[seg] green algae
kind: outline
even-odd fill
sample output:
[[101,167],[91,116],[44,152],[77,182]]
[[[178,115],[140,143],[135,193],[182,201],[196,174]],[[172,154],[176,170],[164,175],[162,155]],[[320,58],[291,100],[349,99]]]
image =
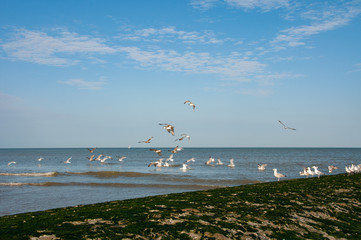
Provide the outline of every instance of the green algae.
[[223,188],[203,191],[180,193],[80,206],[6,216],[0,218],[0,239],[27,239],[50,235],[60,239],[214,239],[361,239],[361,174],[348,176],[342,174],[316,178],[300,179]]

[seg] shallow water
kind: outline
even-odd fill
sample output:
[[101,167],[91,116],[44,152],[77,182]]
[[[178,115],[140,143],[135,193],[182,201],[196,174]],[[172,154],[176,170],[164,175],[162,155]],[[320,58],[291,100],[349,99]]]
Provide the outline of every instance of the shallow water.
[[[114,157],[103,163],[86,159],[92,154],[86,149],[80,149],[0,149],[0,216],[32,211],[36,211],[68,206],[134,198],[163,194],[255,183],[260,182],[276,181],[272,169],[277,168],[279,172],[288,176],[284,179],[300,178],[299,172],[303,170],[303,167],[319,166],[319,170],[327,174],[327,165],[334,165],[340,167],[331,174],[343,173],[347,165],[361,163],[361,148],[188,148],[174,155],[174,162],[170,162],[171,167],[147,167],[150,162],[158,160],[159,156],[147,148],[103,148],[94,150],[95,155],[103,154]],[[223,161],[224,165],[205,166],[205,163],[210,156]],[[189,163],[191,169],[184,171],[180,169],[183,162],[193,156],[197,161]],[[258,163],[268,164],[265,171],[258,171],[257,167]],[[162,149],[164,160],[170,155],[169,149]],[[227,167],[230,158],[234,158],[235,168]],[[126,156],[127,158],[120,163],[115,156]],[[68,157],[72,157],[70,165],[64,163]],[[41,162],[37,160],[40,156],[44,158]],[[17,164],[7,165],[13,160]]]

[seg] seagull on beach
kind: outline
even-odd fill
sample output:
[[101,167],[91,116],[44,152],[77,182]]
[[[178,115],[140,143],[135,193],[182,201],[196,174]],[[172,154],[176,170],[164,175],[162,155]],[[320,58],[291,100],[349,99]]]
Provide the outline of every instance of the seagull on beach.
[[295,130],[297,129],[293,128],[287,126],[279,120],[277,121],[285,128],[283,129]]
[[279,173],[278,174],[276,167],[274,170],[273,168],[274,174],[274,175],[278,180],[279,182],[280,178],[286,177],[286,175]]
[[309,173],[308,175],[307,168],[304,167],[304,170],[299,172],[300,176],[307,176],[308,178]]
[[127,157],[123,156],[120,156],[122,157],[117,156],[119,162],[121,162]]
[[328,166],[329,173],[330,173],[334,172],[332,171],[335,170],[339,168],[333,165],[329,165],[331,166]]
[[163,128],[169,132],[167,133],[171,133],[174,137],[174,126],[166,123],[159,123],[159,125],[164,125]]
[[311,169],[310,167],[307,167],[307,172],[308,176],[311,175],[311,177],[315,174]]
[[149,149],[150,151],[154,151],[156,153],[160,156],[162,155],[162,150],[156,149]]
[[8,167],[9,166],[13,164],[16,164],[16,162],[14,161],[12,161],[8,163]]
[[150,143],[150,141],[151,141],[153,137],[150,138],[144,141],[140,141],[137,143],[142,143],[142,142],[146,143]]
[[260,171],[264,171],[266,166],[268,165],[266,164],[258,164],[258,170]]
[[70,161],[72,158],[73,157],[69,157],[64,163],[68,164],[72,163]]
[[312,166],[313,170],[314,168],[314,172],[317,176],[318,174],[318,178],[321,177],[319,176],[324,174],[320,171],[319,171],[317,166]]
[[196,106],[190,101],[188,100],[183,103],[186,104],[187,104],[193,108],[193,112],[194,111]]
[[229,163],[228,167],[233,168],[235,167],[234,160],[232,157],[230,160],[230,165]]

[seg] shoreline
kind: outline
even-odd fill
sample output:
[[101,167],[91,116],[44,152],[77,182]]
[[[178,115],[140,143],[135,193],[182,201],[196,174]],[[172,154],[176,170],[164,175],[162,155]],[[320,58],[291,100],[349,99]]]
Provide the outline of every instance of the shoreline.
[[312,239],[316,238],[333,239],[361,239],[361,174],[349,175],[339,174],[312,178],[284,180],[279,182],[272,182],[260,183],[214,189],[162,195],[62,208],[4,216],[0,217],[0,233],[1,239],[40,239],[46,235],[50,239],[120,239],[124,238],[133,239],[151,239],[156,238],[179,239],[198,239],[202,238],[229,239],[244,239],[248,238],[269,239]]

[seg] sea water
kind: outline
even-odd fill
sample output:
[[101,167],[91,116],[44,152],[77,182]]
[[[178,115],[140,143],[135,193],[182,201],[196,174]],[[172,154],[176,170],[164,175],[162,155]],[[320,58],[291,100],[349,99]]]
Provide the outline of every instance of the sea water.
[[[0,149],[0,216],[78,205],[135,198],[156,195],[247,184],[262,182],[277,181],[273,174],[274,167],[287,177],[281,180],[304,177],[298,173],[305,167],[318,166],[321,172],[328,174],[327,166],[332,165],[339,167],[332,174],[345,173],[345,166],[353,164],[361,164],[361,148],[186,148],[179,152],[174,154],[174,161],[169,163],[170,167],[148,167],[150,162],[156,161],[160,158],[168,158],[172,149],[168,148],[161,148],[163,156],[159,156],[148,148],[96,148],[92,154],[85,148],[56,148],[54,149]],[[104,162],[87,160],[93,153],[96,157],[101,154],[113,157]],[[193,157],[196,162],[189,162],[189,170],[180,169],[185,161]],[[263,172],[257,169],[257,164],[268,164]],[[210,167],[204,163],[211,157],[216,159]],[[232,157],[236,167],[227,167]],[[117,156],[127,156],[122,162],[118,161]],[[217,165],[217,159],[221,160],[225,165]],[[63,163],[71,157],[70,164]],[[14,160],[16,164],[7,165]],[[41,156],[43,161],[37,161]]]

